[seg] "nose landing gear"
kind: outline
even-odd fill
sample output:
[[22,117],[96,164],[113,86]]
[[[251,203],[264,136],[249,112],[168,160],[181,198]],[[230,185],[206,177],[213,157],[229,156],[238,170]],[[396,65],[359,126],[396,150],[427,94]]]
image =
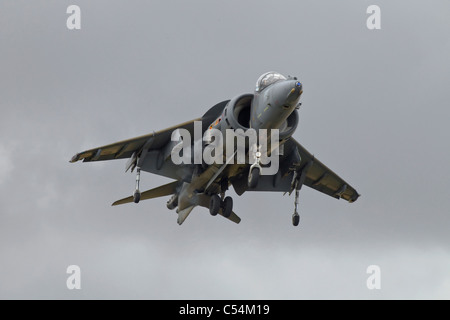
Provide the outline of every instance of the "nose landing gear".
[[253,165],[250,169],[250,170],[248,178],[248,187],[252,189],[256,187],[257,186],[260,174],[260,167],[256,165],[253,168]]
[[256,188],[257,186],[261,170],[261,164],[260,166],[261,158],[261,154],[260,150],[261,146],[255,146],[256,150],[254,153],[255,162],[250,167],[248,178],[248,187],[251,189]]

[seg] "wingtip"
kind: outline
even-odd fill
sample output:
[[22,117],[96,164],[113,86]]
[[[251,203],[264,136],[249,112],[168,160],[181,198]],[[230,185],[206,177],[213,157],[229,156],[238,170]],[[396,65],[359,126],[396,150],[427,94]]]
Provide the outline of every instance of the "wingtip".
[[352,203],[358,200],[358,198],[362,195],[358,193],[356,193],[349,201],[349,203]]
[[237,224],[239,224],[241,222],[241,218],[238,216],[237,215],[233,210],[231,214],[229,217],[227,217],[223,216],[222,211],[221,211],[218,213],[227,219]]
[[79,155],[77,154],[73,156],[69,162],[72,163],[74,163],[78,161],[79,159]]

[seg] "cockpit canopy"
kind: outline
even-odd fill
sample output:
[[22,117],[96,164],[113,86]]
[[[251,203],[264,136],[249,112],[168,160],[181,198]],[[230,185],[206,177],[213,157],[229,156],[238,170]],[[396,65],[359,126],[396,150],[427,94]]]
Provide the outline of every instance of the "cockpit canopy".
[[279,73],[275,72],[267,72],[259,77],[256,84],[256,92],[260,92],[261,91],[270,85],[281,80],[286,80],[287,78]]

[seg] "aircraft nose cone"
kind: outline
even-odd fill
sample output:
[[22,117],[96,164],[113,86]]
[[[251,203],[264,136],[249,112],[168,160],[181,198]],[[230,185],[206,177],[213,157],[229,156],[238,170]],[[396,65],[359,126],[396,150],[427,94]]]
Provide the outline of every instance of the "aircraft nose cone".
[[296,103],[303,91],[301,82],[297,81],[296,81],[293,86],[289,92],[286,100],[286,104],[289,105]]

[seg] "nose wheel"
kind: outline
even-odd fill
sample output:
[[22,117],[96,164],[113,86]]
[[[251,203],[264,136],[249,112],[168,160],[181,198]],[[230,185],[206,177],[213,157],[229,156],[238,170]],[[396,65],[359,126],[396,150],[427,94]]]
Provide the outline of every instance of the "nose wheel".
[[248,180],[248,187],[251,189],[256,188],[258,183],[260,174],[260,170],[259,166],[254,166],[256,167],[251,168],[249,173]]

